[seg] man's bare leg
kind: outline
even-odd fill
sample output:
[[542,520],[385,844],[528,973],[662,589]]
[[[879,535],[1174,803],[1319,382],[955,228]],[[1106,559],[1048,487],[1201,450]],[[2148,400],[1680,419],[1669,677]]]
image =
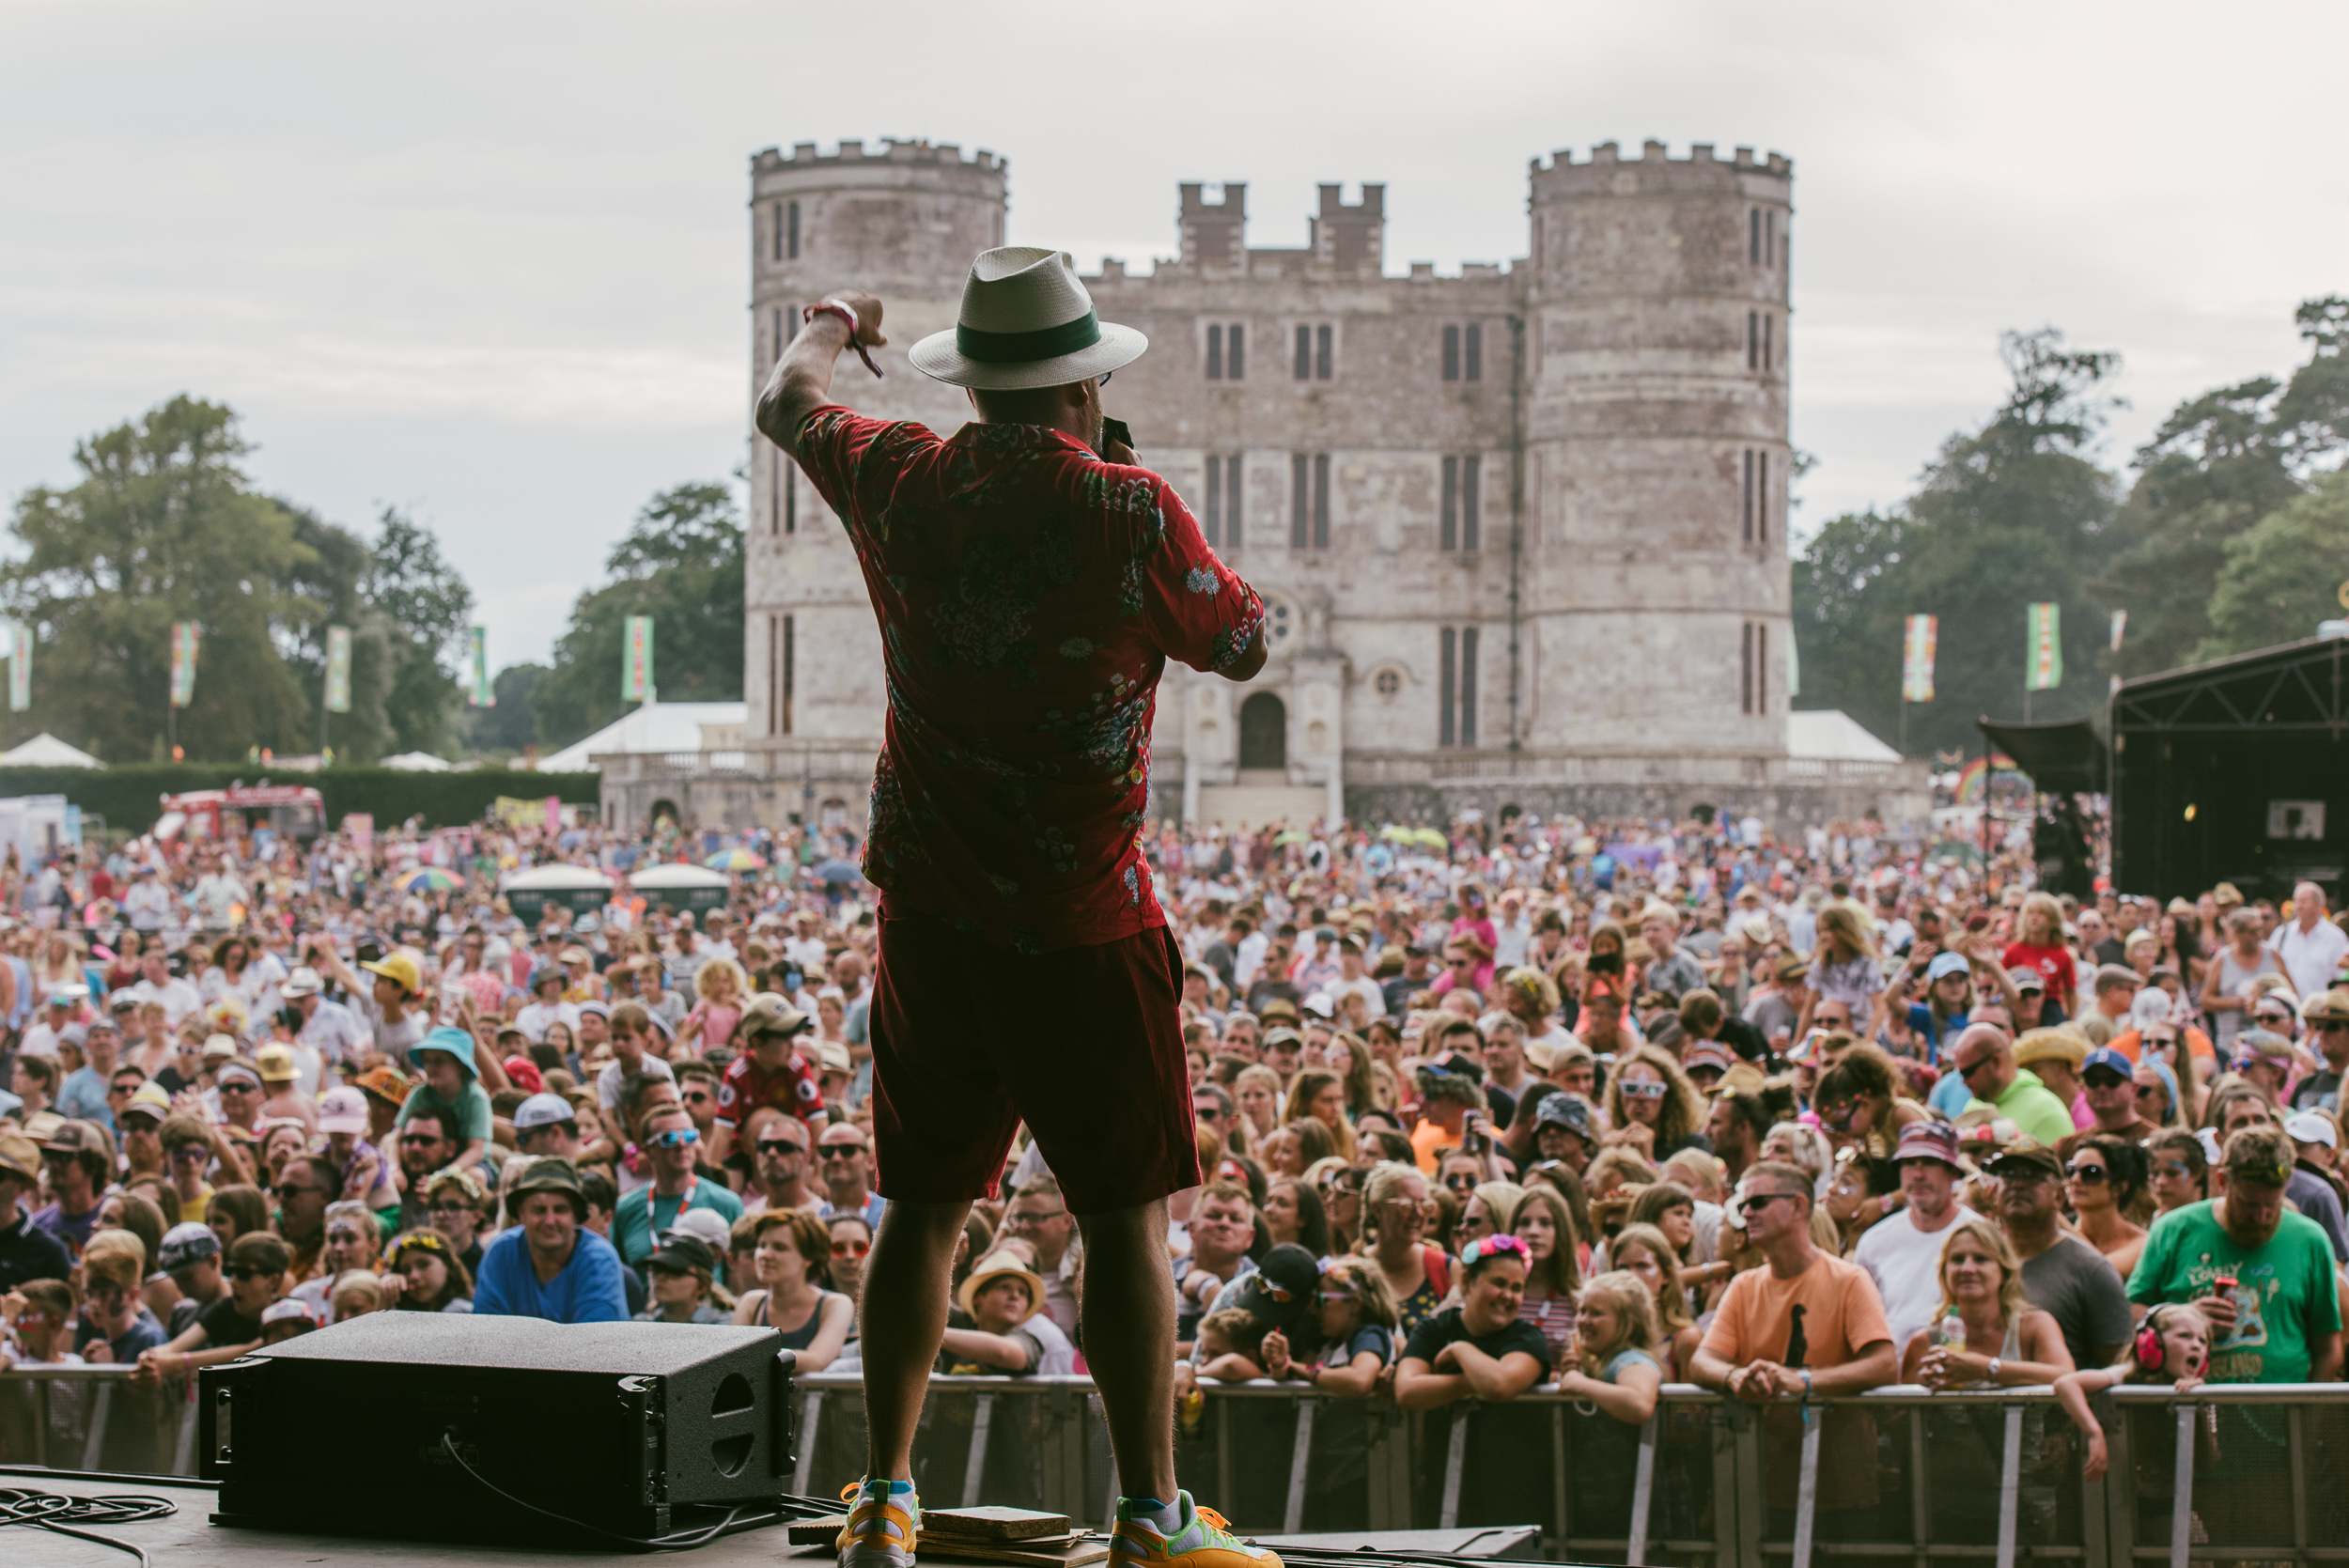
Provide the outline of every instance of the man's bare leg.
[[868,1480],[910,1481],[910,1455],[929,1376],[941,1344],[949,1310],[953,1253],[970,1211],[970,1203],[919,1203],[892,1199],[886,1209],[863,1275],[860,1318],[868,1434]]
[[1175,1304],[1167,1249],[1168,1217],[1163,1199],[1135,1207],[1077,1217],[1084,1242],[1081,1311],[1086,1360],[1101,1398],[1122,1493],[1170,1503],[1177,1497],[1173,1443],[1173,1370],[1175,1353]]

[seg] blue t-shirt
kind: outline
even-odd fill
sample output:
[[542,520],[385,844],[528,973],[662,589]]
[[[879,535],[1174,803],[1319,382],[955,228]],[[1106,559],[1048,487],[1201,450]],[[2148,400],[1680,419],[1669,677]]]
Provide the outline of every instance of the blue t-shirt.
[[59,1090],[56,1109],[64,1117],[85,1119],[96,1123],[111,1132],[115,1130],[115,1119],[107,1101],[107,1079],[89,1065],[85,1065],[66,1077]]
[[525,1232],[519,1226],[501,1233],[485,1250],[474,1297],[475,1314],[532,1316],[558,1323],[617,1322],[629,1317],[619,1255],[605,1238],[583,1227],[577,1231],[573,1255],[552,1281],[540,1282],[534,1268]]
[[[113,1337],[109,1342],[114,1363],[119,1365],[134,1364],[143,1351],[167,1343],[168,1336],[163,1326],[149,1309],[142,1306],[136,1317],[121,1335]],[[98,1327],[85,1318],[77,1321],[74,1343],[75,1353],[86,1356],[89,1348],[101,1335]]]
[[683,1199],[656,1196],[651,1187],[639,1188],[619,1198],[611,1228],[613,1242],[630,1267],[639,1268],[655,1249],[659,1234],[673,1228],[683,1212],[690,1209],[707,1209],[720,1214],[730,1225],[742,1215],[742,1200],[724,1186],[697,1176],[694,1188]]

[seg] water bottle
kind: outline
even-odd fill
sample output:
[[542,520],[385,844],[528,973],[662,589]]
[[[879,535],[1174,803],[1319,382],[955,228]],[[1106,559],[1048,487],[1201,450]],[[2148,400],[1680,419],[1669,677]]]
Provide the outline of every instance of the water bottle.
[[1937,1344],[1953,1350],[1964,1350],[1968,1337],[1966,1327],[1961,1316],[1952,1312],[1942,1319],[1937,1330]]

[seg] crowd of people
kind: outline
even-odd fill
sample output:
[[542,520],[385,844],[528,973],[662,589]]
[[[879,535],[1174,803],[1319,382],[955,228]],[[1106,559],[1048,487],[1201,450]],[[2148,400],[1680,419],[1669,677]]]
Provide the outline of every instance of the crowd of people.
[[[1789,1436],[1805,1402],[1903,1382],[1935,1389],[2055,1384],[2096,1466],[2106,1451],[2087,1397],[2112,1381],[2321,1382],[2341,1376],[2345,1205],[2339,1096],[2349,1056],[2348,939],[2313,885],[2270,904],[2222,884],[2192,900],[2041,892],[2020,860],[1940,853],[1865,821],[1778,840],[1760,824],[1470,817],[1445,831],[1159,830],[1149,857],[1184,964],[1182,1020],[1203,1186],[1175,1197],[1167,1279],[1179,1316],[1181,1419],[1196,1421],[1205,1384],[1258,1377],[1419,1410],[1553,1387],[1625,1427],[1648,1421],[1667,1383],[1696,1383],[1756,1404]],[[454,831],[89,845],[0,873],[0,1008],[8,1076],[0,1118],[0,1362],[130,1364],[156,1382],[354,1315],[388,1310],[756,1325],[775,1328],[807,1372],[857,1366],[863,1264],[887,1211],[869,1105],[875,911],[836,867],[845,829],[628,840],[591,827],[552,833],[485,823]],[[1083,1371],[1078,1224],[1038,1150],[1023,1143],[964,1232],[939,1372],[1016,1376]],[[1822,1516],[1874,1506],[1874,1428],[1836,1410],[1823,1432]],[[552,860],[599,865],[616,883],[600,907],[521,908],[497,890],[509,873]],[[740,868],[716,908],[681,909],[630,889],[631,871],[720,851]],[[1050,997],[972,996],[1060,1030]]]

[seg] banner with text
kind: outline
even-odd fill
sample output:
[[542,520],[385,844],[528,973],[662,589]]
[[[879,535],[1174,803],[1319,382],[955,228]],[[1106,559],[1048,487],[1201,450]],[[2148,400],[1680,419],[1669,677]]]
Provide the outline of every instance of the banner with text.
[[494,691],[487,662],[486,628],[475,626],[469,629],[468,668],[468,694],[470,706],[476,707],[495,706]]
[[650,701],[655,688],[654,662],[654,624],[651,616],[629,616],[625,621],[621,700],[642,702]]
[[2027,691],[2051,690],[2061,686],[2062,679],[2062,661],[2060,636],[2060,605],[2052,602],[2031,604],[2029,608],[2026,684]]
[[181,622],[173,624],[170,679],[170,706],[181,708],[191,706],[197,660],[199,628],[194,622]]
[[10,666],[8,684],[10,711],[25,712],[31,706],[31,665],[34,629],[28,623],[13,622],[8,624],[6,638]]
[[1937,638],[1937,617],[1927,614],[1913,614],[1906,618],[1902,682],[1902,701],[1913,703],[1926,703],[1935,700],[1935,665]]
[[325,705],[328,712],[348,713],[351,706],[351,630],[348,628],[331,625],[327,629],[327,645],[325,677]]

